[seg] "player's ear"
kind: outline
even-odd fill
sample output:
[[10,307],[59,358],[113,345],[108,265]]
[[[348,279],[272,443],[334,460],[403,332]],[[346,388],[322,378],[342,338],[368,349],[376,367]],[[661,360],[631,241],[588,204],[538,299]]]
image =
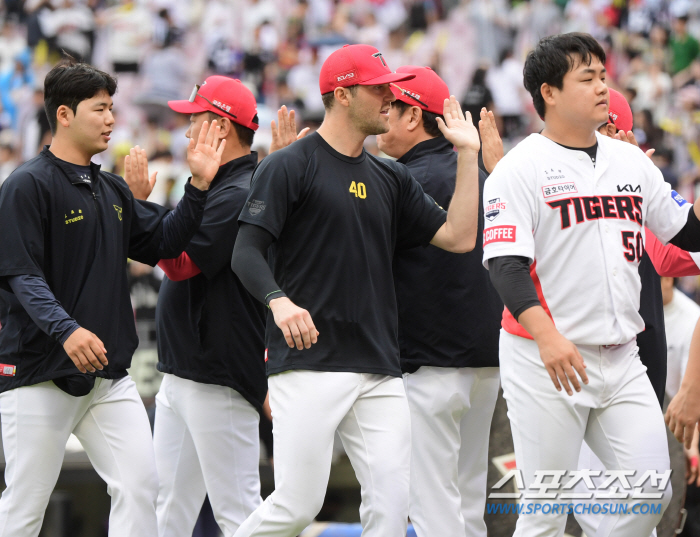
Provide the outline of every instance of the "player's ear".
[[540,88],[541,95],[544,101],[547,105],[552,106],[555,104],[554,92],[555,88],[546,83],[543,83]]
[[417,106],[411,106],[410,110],[409,119],[407,126],[408,131],[412,132],[421,124],[422,118],[422,109]]
[[62,105],[57,108],[56,114],[57,124],[59,124],[63,127],[66,128],[70,126],[70,123],[74,116],[73,110],[69,107],[65,105]]
[[350,90],[347,88],[339,87],[334,89],[334,94],[335,98],[339,103],[342,106],[348,107],[350,104]]
[[233,128],[231,120],[227,118],[222,117],[217,118],[220,128],[220,138],[223,139],[227,137],[231,132]]

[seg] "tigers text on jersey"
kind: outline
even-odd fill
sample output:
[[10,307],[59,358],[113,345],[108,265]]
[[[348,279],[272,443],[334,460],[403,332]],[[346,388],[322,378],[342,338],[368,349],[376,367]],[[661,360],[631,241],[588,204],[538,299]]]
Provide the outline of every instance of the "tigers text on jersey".
[[[596,134],[599,146],[595,168],[585,151],[568,149],[539,134],[530,135],[504,157],[486,182],[484,192],[484,265],[491,258],[503,256],[524,256],[531,261],[531,274],[543,307],[551,316],[560,333],[576,344],[606,345],[627,343],[645,328],[639,313],[640,282],[638,266],[643,253],[643,226],[647,225],[662,242],[667,243],[685,225],[690,204],[672,190],[653,163],[636,146]],[[506,310],[502,326],[508,332],[525,337],[530,337]]]

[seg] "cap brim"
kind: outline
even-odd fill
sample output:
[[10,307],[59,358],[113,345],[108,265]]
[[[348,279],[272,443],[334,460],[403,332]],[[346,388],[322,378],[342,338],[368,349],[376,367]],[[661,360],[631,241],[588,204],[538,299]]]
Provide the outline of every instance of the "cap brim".
[[200,113],[208,110],[207,109],[198,104],[191,102],[187,100],[179,100],[175,101],[168,101],[168,106],[174,111],[180,113],[187,114]]
[[390,83],[394,83],[404,81],[411,80],[417,76],[411,73],[410,74],[394,73],[388,73],[386,74],[372,79],[366,80],[358,84],[361,85],[378,85]]

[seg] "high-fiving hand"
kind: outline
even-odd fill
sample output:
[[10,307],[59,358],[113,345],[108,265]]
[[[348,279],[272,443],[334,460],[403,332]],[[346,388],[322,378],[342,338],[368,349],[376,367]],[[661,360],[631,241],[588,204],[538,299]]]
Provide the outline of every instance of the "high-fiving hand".
[[201,190],[207,190],[211,182],[218,171],[226,141],[220,137],[220,128],[215,119],[210,125],[206,120],[202,125],[196,142],[191,137],[187,149],[187,161],[192,175],[191,184]]
[[448,141],[456,147],[458,151],[467,150],[478,152],[481,146],[479,134],[472,121],[471,115],[468,111],[466,118],[458,102],[453,95],[449,99],[445,99],[443,111],[444,121],[438,117],[437,119],[438,127]]
[[125,157],[124,168],[124,178],[134,197],[141,200],[146,200],[152,191],[156,182],[156,176],[158,172],[153,172],[149,177],[146,151],[137,145],[130,149],[130,153]]
[[482,144],[482,156],[485,169],[490,175],[498,162],[503,158],[504,154],[503,143],[499,134],[493,112],[482,108],[480,115],[479,128]]
[[272,153],[289,145],[307,135],[310,129],[308,127],[301,130],[298,135],[296,131],[295,110],[288,111],[284,104],[278,111],[278,122],[271,121],[272,141],[268,153]]

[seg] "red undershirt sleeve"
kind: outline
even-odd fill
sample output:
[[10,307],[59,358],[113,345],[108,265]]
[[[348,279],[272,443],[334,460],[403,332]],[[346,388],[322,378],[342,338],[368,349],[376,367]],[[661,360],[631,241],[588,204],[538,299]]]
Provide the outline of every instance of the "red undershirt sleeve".
[[187,254],[186,252],[183,252],[179,257],[171,259],[162,259],[158,262],[158,266],[163,270],[170,280],[177,281],[182,281],[193,277],[201,273],[201,271],[195,264]]
[[647,227],[645,235],[645,248],[656,270],[660,276],[675,277],[699,275],[700,269],[691,257],[689,253],[670,243],[664,246]]

